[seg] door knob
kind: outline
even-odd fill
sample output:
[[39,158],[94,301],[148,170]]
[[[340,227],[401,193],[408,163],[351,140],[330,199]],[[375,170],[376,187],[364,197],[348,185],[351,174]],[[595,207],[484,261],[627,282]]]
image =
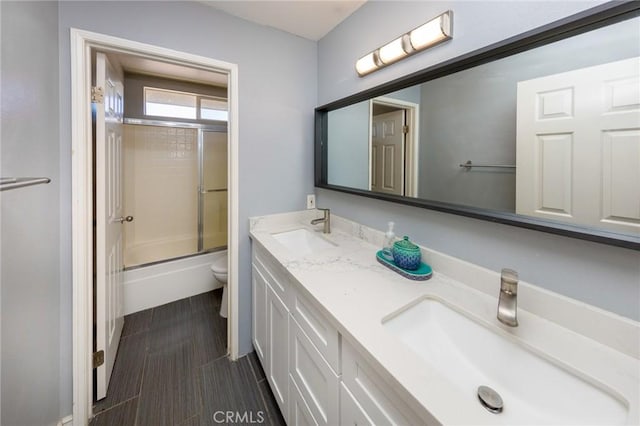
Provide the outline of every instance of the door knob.
[[132,222],[134,218],[132,217],[134,216],[127,216],[125,217],[121,217],[114,220],[114,222],[124,223],[125,221],[128,222]]

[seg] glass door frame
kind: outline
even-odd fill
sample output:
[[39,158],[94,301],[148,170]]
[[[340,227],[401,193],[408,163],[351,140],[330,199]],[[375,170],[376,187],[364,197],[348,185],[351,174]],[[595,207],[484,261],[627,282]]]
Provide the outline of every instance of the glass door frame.
[[[228,127],[226,123],[216,124],[208,124],[192,123],[164,120],[154,120],[131,118],[124,118],[124,124],[150,126],[157,126],[181,128],[192,129],[197,129],[197,153],[198,157],[197,161],[198,169],[198,185],[196,189],[198,194],[197,201],[198,216],[197,219],[197,250],[195,254],[201,254],[210,251],[215,251],[219,248],[204,251],[204,195],[209,192],[215,192],[204,190],[204,132],[215,132],[228,133]],[[163,262],[175,259],[165,259],[159,262]],[[180,257],[188,257],[193,255],[188,255]],[[146,266],[149,264],[144,264],[139,266]],[[223,191],[227,191],[226,187]]]
[[[198,225],[198,243],[197,248],[199,254],[205,252],[204,245],[204,198],[208,193],[217,192],[228,192],[228,187],[222,188],[206,189],[204,182],[204,132],[212,132],[227,133],[227,127],[223,125],[224,126],[203,126],[198,128],[197,138],[198,160],[198,174],[199,180],[198,189],[198,217],[197,221]],[[214,251],[219,248],[213,248],[205,251]]]

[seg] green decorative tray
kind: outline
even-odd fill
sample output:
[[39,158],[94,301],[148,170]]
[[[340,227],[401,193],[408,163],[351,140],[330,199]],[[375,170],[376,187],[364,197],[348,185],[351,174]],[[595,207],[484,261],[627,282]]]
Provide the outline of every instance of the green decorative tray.
[[419,267],[415,270],[408,270],[401,268],[394,264],[393,260],[388,260],[383,254],[382,249],[376,253],[377,261],[395,272],[408,279],[416,281],[422,281],[427,280],[431,278],[433,274],[433,270],[428,264],[421,262]]

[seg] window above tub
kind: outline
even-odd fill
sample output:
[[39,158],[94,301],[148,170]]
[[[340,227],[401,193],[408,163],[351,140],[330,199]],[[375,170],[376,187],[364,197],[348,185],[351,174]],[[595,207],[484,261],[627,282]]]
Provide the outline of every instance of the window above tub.
[[195,120],[228,121],[227,100],[223,98],[204,96],[194,93],[171,90],[154,87],[144,86],[144,115],[150,117],[160,117]]

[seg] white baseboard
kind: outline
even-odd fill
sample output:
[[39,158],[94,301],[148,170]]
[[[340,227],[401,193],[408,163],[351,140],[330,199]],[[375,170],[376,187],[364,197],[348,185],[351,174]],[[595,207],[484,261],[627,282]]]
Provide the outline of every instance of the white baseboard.
[[144,310],[222,287],[213,276],[210,266],[213,261],[227,252],[211,253],[130,270],[124,272],[124,315]]
[[57,426],[73,426],[73,419],[72,415],[69,415],[64,417],[58,421]]

